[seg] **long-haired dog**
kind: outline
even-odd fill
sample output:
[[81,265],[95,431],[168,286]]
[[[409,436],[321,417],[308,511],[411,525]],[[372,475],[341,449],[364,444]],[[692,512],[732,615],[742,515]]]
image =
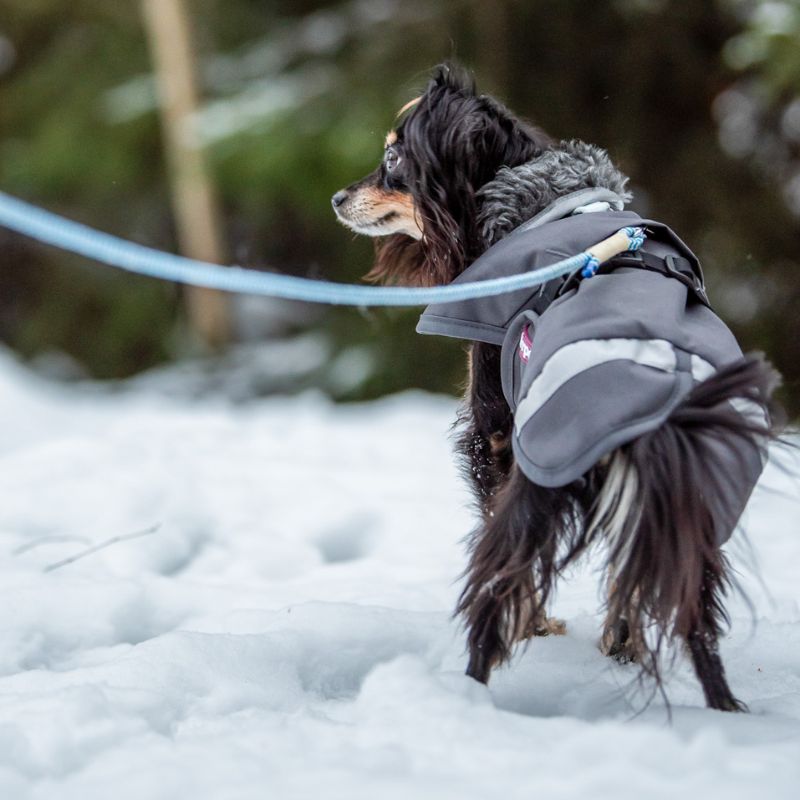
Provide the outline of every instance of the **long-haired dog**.
[[[731,577],[721,546],[733,530],[754,482],[751,456],[756,453],[756,477],[769,440],[775,435],[768,407],[777,376],[761,358],[740,356],[714,369],[694,353],[681,356],[692,365],[688,386],[663,418],[615,441],[603,452],[596,452],[578,477],[567,480],[539,480],[520,453],[519,404],[510,402],[504,376],[524,366],[512,351],[512,367],[496,339],[476,336],[470,351],[468,384],[457,445],[477,497],[482,522],[470,539],[470,561],[458,607],[468,629],[469,675],[485,683],[492,669],[507,659],[516,643],[533,635],[564,630],[544,613],[556,577],[597,539],[607,542],[608,596],[600,649],[622,661],[637,660],[660,688],[659,655],[663,644],[683,639],[710,708],[744,710],[727,685],[717,639],[727,620],[723,602]],[[447,284],[455,280],[481,256],[520,239],[519,233],[560,201],[582,190],[605,189],[626,203],[625,179],[602,149],[579,142],[554,143],[542,131],[519,120],[493,98],[477,94],[471,78],[455,66],[438,67],[424,93],[401,110],[398,126],[386,136],[383,160],[374,172],[332,197],[337,218],[354,231],[376,238],[376,261],[368,278],[411,285]],[[683,304],[722,327],[705,302],[702,285],[680,270],[655,275],[650,267],[623,260],[610,264],[609,279],[619,274],[663,292],[682,292]],[[599,307],[614,300],[600,275],[578,285],[559,282],[540,315],[525,318],[559,336],[551,320],[580,307],[573,298],[594,295]],[[557,424],[548,423],[547,439],[556,448],[579,422],[561,415]],[[526,324],[518,352],[523,361],[541,345],[537,326],[530,341]],[[678,371],[644,360],[645,378],[674,378]],[[615,386],[601,383],[592,403],[614,395]],[[631,306],[623,306],[623,323]]]

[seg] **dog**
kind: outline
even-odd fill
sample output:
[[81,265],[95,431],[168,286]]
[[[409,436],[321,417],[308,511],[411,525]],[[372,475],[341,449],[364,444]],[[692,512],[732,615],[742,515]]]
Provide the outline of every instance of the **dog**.
[[709,307],[697,258],[668,227],[623,210],[630,198],[626,179],[601,148],[578,141],[555,142],[538,128],[519,119],[494,98],[478,94],[470,74],[449,63],[436,68],[424,93],[401,109],[395,129],[386,136],[382,161],[374,172],[332,196],[336,217],[353,231],[376,238],[376,258],[368,280],[419,286],[441,285],[528,269],[580,251],[619,227],[641,223],[649,235],[642,254],[615,257],[590,279],[574,275],[499,300],[429,307],[417,330],[470,339],[468,387],[459,420],[458,450],[477,499],[480,523],[469,539],[470,558],[457,610],[466,624],[469,655],[467,674],[482,682],[510,656],[516,644],[532,636],[564,632],[563,622],[546,618],[545,610],[557,577],[597,540],[607,546],[608,597],[600,650],[622,662],[635,661],[663,692],[660,664],[664,644],[684,642],[709,707],[727,711],[747,710],[728,686],[717,642],[728,621],[723,601],[732,579],[721,545],[730,536],[761,471],[768,443],[778,435],[772,393],[779,377],[759,355],[743,356],[729,330]]

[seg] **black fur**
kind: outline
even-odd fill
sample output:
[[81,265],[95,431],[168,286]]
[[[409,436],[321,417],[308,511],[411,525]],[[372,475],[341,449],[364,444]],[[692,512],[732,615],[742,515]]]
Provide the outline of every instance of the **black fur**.
[[[510,445],[513,418],[500,386],[499,347],[476,342],[471,349],[469,386],[459,422],[458,452],[474,489],[482,523],[470,538],[470,560],[457,610],[468,628],[469,674],[485,683],[493,668],[508,658],[516,642],[546,628],[544,612],[558,574],[614,526],[607,563],[611,577],[604,638],[607,653],[621,660],[637,660],[660,688],[659,657],[664,643],[684,640],[710,708],[743,710],[726,681],[716,642],[727,620],[723,602],[729,582],[726,560],[718,545],[738,522],[727,504],[726,483],[737,480],[719,447],[735,455],[739,444],[762,452],[775,433],[768,401],[778,377],[760,357],[747,357],[698,384],[662,427],[620,448],[571,485],[555,489],[533,485],[515,465]],[[451,66],[437,69],[426,91],[397,128],[395,145],[401,166],[389,173],[384,165],[347,192],[368,185],[373,190],[408,193],[416,207],[424,234],[419,241],[398,233],[379,242],[372,278],[412,284],[449,283],[493,242],[561,195],[586,186],[603,186],[623,194],[626,180],[601,149],[578,142],[555,145],[539,130],[518,120],[493,98],[477,95],[471,78]],[[619,525],[620,495],[613,487],[625,486],[632,507]],[[730,400],[747,400],[764,418],[737,413]]]
[[[430,285],[448,283],[485,250],[486,245],[475,222],[478,212],[476,193],[493,178],[502,166],[514,167],[527,162],[550,144],[550,138],[534,127],[520,121],[492,97],[476,94],[473,79],[464,71],[452,65],[443,65],[436,70],[424,94],[396,129],[397,147],[402,154],[402,173],[391,177],[390,188],[405,189],[412,194],[425,231],[423,241],[410,244],[407,236],[394,235],[378,240],[376,263],[368,278],[413,284]],[[376,180],[387,179],[378,172]]]

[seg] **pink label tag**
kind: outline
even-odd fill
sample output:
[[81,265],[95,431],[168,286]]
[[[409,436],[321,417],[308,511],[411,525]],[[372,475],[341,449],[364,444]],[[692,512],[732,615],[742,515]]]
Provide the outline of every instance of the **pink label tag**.
[[529,325],[525,325],[520,336],[518,353],[520,358],[523,362],[527,363],[530,357],[532,349],[532,340],[529,333]]

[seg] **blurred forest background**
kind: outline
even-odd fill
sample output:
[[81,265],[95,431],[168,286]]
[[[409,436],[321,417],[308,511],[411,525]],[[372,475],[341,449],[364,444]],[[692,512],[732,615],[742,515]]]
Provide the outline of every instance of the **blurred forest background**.
[[[182,0],[190,26],[199,100],[186,128],[208,167],[208,212],[218,237],[210,246],[223,262],[342,281],[357,281],[371,265],[372,245],[336,224],[329,204],[332,193],[374,168],[395,111],[424,87],[430,66],[456,58],[474,71],[481,88],[560,138],[583,138],[606,147],[632,180],[637,210],[669,223],[701,256],[714,305],[749,349],[764,349],[785,375],[784,397],[794,415],[800,413],[800,11],[797,0],[492,0],[344,0],[331,1]],[[218,310],[220,323],[210,334],[187,315],[187,297],[175,286],[121,273],[34,243],[0,229],[0,339],[38,370],[64,379],[130,377],[177,361],[184,375],[174,391],[222,389],[239,398],[318,385],[339,400],[363,399],[411,387],[455,393],[463,378],[463,343],[414,334],[417,310],[360,312],[230,296]],[[174,0],[0,0],[0,189],[109,232],[166,250],[191,250],[176,221],[175,159],[168,156],[168,115],[159,112],[157,18]]]

